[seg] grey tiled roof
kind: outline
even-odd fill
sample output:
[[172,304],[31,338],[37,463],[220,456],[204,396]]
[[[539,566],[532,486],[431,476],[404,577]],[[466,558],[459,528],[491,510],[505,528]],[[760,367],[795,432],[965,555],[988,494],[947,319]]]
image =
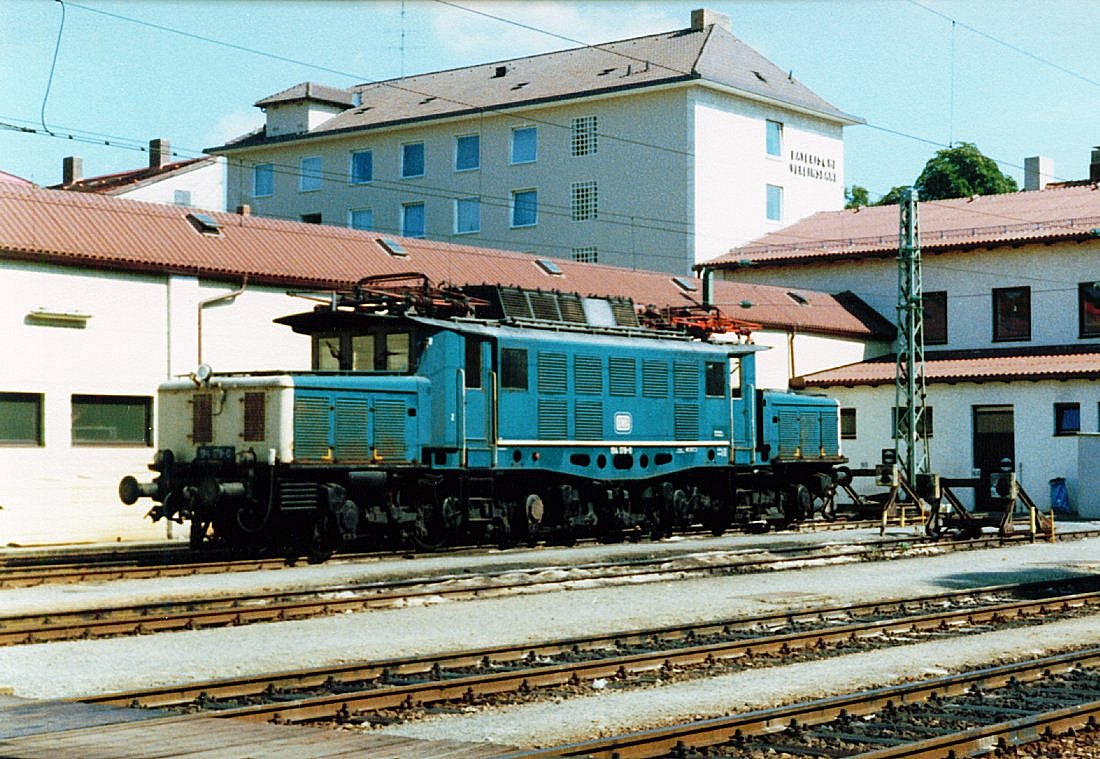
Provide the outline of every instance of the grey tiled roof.
[[[848,124],[863,121],[838,109],[723,28],[713,24],[702,29],[686,29],[545,54],[353,86],[345,91],[326,88],[325,102],[342,102],[335,93],[344,93],[349,103],[357,92],[360,102],[303,135],[282,136],[277,139],[299,139],[348,130],[355,130],[556,101],[689,81],[714,84]],[[318,84],[301,84],[258,102],[257,106],[301,98],[308,92],[320,92]],[[223,147],[234,148],[268,141],[263,133],[240,138]]]

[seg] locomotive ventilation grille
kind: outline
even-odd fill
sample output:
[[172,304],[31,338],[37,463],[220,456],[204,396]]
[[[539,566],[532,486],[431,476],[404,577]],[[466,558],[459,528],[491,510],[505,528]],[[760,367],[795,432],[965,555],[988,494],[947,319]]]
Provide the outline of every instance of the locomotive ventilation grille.
[[667,362],[648,359],[643,359],[642,366],[642,392],[644,397],[653,398],[667,398],[669,391],[669,370]]
[[208,394],[195,394],[192,398],[192,443],[197,444],[211,443],[213,439],[212,424],[212,396]]
[[327,398],[319,397],[298,397],[294,403],[294,454],[297,459],[310,459],[317,460],[327,457],[329,453],[329,402]]
[[685,362],[673,362],[673,377],[674,393],[677,398],[693,399],[698,397],[699,389],[699,368],[697,364]]
[[282,511],[316,510],[319,502],[318,495],[318,487],[316,483],[308,482],[302,482],[280,481],[278,488],[279,506]]
[[608,361],[609,373],[609,391],[612,396],[634,396],[636,392],[636,363],[634,358],[622,357],[610,357]]
[[244,410],[244,421],[243,440],[248,441],[263,441],[266,437],[266,395],[262,392],[247,392],[242,399]]
[[538,404],[537,420],[538,438],[546,440],[563,440],[568,438],[568,402],[564,400],[555,400],[539,399]]
[[335,404],[334,457],[341,461],[365,461],[370,459],[370,448],[367,437],[369,418],[369,401],[365,399],[338,399]]
[[599,401],[577,401],[575,405],[575,437],[579,440],[603,440],[603,403]]
[[574,376],[575,390],[577,394],[598,395],[603,392],[602,359],[598,356],[578,355],[574,357]]
[[674,436],[676,440],[697,440],[699,436],[699,409],[697,405],[683,404],[677,403],[674,409]]
[[374,437],[375,452],[385,460],[403,460],[407,458],[405,435],[408,416],[407,405],[404,400],[377,400],[375,404]]
[[538,356],[538,389],[540,393],[564,394],[567,390],[567,354],[543,352],[539,351]]

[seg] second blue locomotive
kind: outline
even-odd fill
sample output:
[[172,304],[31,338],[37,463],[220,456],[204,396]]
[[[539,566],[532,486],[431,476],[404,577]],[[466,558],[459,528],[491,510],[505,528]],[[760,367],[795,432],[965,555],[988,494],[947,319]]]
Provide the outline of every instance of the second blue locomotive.
[[812,517],[815,505],[829,507],[836,486],[832,472],[840,462],[837,402],[826,398],[756,389],[754,344],[709,336],[710,329],[685,331],[639,313],[631,301],[495,286],[439,291],[420,278],[365,281],[306,312],[276,320],[311,338],[313,371],[199,375],[163,385],[158,392],[158,446],[152,483],[125,477],[119,488],[123,502],[152,497],[151,517],[190,521],[193,545],[214,539],[236,546],[273,548],[322,558],[350,539],[431,547],[449,541],[506,543],[666,535],[698,524],[718,533],[733,525],[758,527]]

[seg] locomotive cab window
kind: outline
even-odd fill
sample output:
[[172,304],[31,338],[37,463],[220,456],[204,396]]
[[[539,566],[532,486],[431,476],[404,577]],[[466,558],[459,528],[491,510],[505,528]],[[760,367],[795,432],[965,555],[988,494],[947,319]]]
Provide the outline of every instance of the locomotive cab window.
[[723,362],[705,362],[705,394],[709,397],[725,397],[727,384],[727,373],[726,368]]
[[378,371],[407,373],[412,365],[411,354],[412,339],[408,330],[378,330],[363,334],[345,332],[313,335],[313,369],[321,371]]
[[501,352],[501,384],[503,388],[526,390],[528,386],[527,352],[525,349],[503,348]]
[[742,398],[742,392],[741,357],[729,357],[729,381],[731,396],[733,398]]

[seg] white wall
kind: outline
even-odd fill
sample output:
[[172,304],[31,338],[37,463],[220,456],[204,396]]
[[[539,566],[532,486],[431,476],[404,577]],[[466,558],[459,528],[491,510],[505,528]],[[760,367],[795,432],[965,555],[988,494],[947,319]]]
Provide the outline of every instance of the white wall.
[[[0,364],[0,392],[43,394],[43,446],[0,446],[0,543],[32,544],[76,540],[156,539],[165,536],[164,522],[154,526],[142,517],[150,502],[126,508],[117,498],[117,482],[128,473],[148,479],[147,466],[156,448],[151,446],[102,447],[71,444],[72,394],[154,397],[157,385],[171,375],[189,373],[196,365],[197,302],[234,289],[232,285],[198,283],[194,278],[151,276],[0,262],[0,332],[6,357]],[[251,288],[233,304],[208,309],[204,314],[204,359],[218,370],[309,367],[309,339],[270,321],[277,316],[310,309],[312,303],[288,297],[279,290]],[[45,325],[26,318],[36,309],[89,315],[83,328]]]
[[225,159],[220,157],[213,162],[188,171],[182,171],[116,194],[127,199],[165,204],[175,204],[175,191],[180,190],[189,192],[191,196],[190,206],[198,209],[218,211],[226,211],[226,174]]
[[763,330],[753,333],[753,342],[770,349],[757,354],[757,383],[759,387],[774,389],[788,389],[790,377],[861,361],[869,357],[879,355],[889,346],[847,338],[800,334],[776,330]]
[[[727,96],[712,90],[696,89],[691,100],[694,141],[694,211],[696,263],[708,260],[818,211],[842,209],[844,201],[844,145],[840,125],[747,100]],[[766,185],[783,187],[783,214],[779,222],[766,219]],[[766,148],[766,120],[782,122],[782,148],[779,156],[768,155]],[[811,174],[802,171],[814,156],[828,162],[833,168]]]
[[[970,477],[973,466],[973,406],[1005,405],[1013,407],[1015,460],[1018,479],[1040,508],[1049,508],[1049,479],[1065,477],[1072,507],[1077,507],[1085,494],[1092,502],[1100,498],[1098,493],[1081,493],[1078,475],[1078,437],[1054,435],[1053,403],[1080,402],[1082,432],[1100,431],[1098,415],[1100,391],[1096,383],[1085,380],[1015,383],[996,382],[986,383],[933,384],[928,386],[927,403],[933,410],[933,435],[931,439],[931,470],[947,477]],[[882,448],[892,448],[891,410],[894,405],[894,385],[877,387],[825,387],[824,392],[838,399],[842,407],[855,408],[857,416],[857,438],[842,440],[842,449],[853,467],[872,467],[879,462]],[[875,490],[867,483],[856,483],[868,485],[863,490]],[[959,495],[970,496],[965,490]]]

